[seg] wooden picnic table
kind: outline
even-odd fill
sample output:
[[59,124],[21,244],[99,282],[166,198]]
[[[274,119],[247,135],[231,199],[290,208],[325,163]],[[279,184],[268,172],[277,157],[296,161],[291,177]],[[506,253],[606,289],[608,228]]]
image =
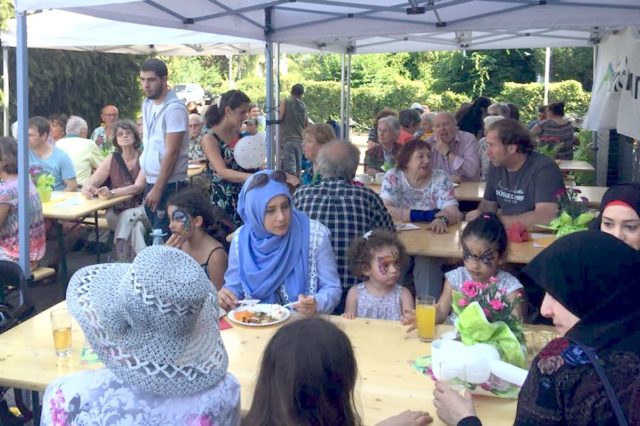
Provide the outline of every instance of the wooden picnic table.
[[[454,189],[457,201],[473,201],[478,202],[482,200],[483,198],[486,182],[467,181],[456,185]],[[590,186],[574,186],[572,187],[581,191],[581,196],[586,196],[589,200],[588,205],[593,208],[599,208],[602,198],[608,187]],[[381,185],[373,183],[366,185],[377,193],[380,192]]]
[[564,172],[592,172],[596,170],[589,162],[580,160],[558,160],[558,165],[560,170]]
[[[415,230],[407,230],[399,232],[399,238],[405,246],[408,254],[433,257],[462,259],[462,249],[459,242],[462,231],[467,224],[464,222],[460,224],[450,225],[448,233],[442,234],[437,234],[427,230],[425,224],[415,224],[420,228]],[[511,263],[524,264],[529,263],[535,256],[541,252],[543,248],[534,246],[534,239],[521,243],[516,243],[510,242],[508,246],[507,257],[507,262]]]
[[[336,316],[326,316],[328,320],[338,325],[350,337],[356,355],[359,374],[356,389],[356,402],[365,425],[371,425],[407,409],[429,411],[435,419],[433,425],[442,425],[435,415],[435,409],[432,403],[434,382],[414,369],[410,363],[417,358],[430,354],[430,344],[419,341],[415,331],[407,334],[404,327],[397,321],[362,319],[349,320]],[[79,360],[85,337],[74,320],[72,335],[73,353],[67,358],[55,357],[50,322],[50,310],[65,307],[65,301],[0,335],[0,386],[16,387],[33,391],[43,391],[49,383],[62,376],[90,369],[102,368],[102,364],[85,365]],[[264,327],[246,327],[236,325],[220,332],[229,357],[229,370],[238,380],[241,386],[242,408],[246,411],[250,406],[263,350],[278,326]],[[513,424],[517,401],[490,397],[475,397],[475,404],[479,417],[487,424],[498,426]],[[449,330],[452,326],[438,325],[436,329],[436,335]]]
[[[49,201],[42,204],[44,217],[53,220],[57,235],[60,260],[60,271],[63,282],[65,286],[68,281],[68,270],[64,240],[64,233],[60,221],[82,221],[89,216],[93,216],[92,224],[95,230],[96,242],[99,241],[98,218],[98,211],[117,205],[132,198],[132,195],[119,196],[109,199],[95,198],[89,199],[79,192],[70,192],[54,191]],[[97,250],[97,262],[100,263],[100,254]]]

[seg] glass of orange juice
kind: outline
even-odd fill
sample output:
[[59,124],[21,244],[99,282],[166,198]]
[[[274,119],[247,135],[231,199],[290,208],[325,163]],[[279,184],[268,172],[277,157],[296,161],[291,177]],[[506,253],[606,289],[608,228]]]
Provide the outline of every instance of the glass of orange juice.
[[71,316],[66,309],[57,309],[51,312],[51,320],[55,351],[57,356],[65,357],[71,354]]
[[418,336],[421,341],[433,341],[435,334],[436,312],[435,298],[432,296],[418,296],[416,299],[416,321],[418,332]]

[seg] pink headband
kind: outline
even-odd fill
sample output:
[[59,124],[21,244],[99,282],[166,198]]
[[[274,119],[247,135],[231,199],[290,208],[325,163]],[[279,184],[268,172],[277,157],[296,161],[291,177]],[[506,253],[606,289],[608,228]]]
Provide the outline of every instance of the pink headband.
[[621,206],[633,209],[627,202],[620,200],[614,200],[606,204],[605,209],[610,206]]

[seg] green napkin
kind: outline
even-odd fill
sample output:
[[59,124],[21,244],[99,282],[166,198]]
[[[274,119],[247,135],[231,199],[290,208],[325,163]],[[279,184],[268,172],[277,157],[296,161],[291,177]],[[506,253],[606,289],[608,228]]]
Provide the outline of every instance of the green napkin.
[[461,336],[462,342],[466,345],[471,345],[477,343],[485,343],[490,344],[496,348],[500,354],[502,360],[511,364],[524,368],[526,368],[526,364],[525,355],[521,345],[507,324],[501,321],[490,323],[487,319],[481,307],[478,302],[472,302],[459,313],[455,325]]

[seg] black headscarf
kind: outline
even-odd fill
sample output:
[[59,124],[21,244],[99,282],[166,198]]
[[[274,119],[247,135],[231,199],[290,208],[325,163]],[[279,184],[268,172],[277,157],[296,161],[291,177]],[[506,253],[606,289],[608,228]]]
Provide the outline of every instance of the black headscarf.
[[600,205],[600,213],[597,220],[593,222],[596,229],[600,229],[603,211],[611,201],[622,201],[630,206],[640,217],[640,183],[636,182],[627,182],[625,183],[621,183],[610,187],[605,193]]
[[640,253],[611,235],[597,231],[586,231],[570,234],[559,239],[533,259],[522,271],[525,282],[539,286],[581,320],[567,332],[567,336],[575,339],[597,350],[620,350],[640,353]]

